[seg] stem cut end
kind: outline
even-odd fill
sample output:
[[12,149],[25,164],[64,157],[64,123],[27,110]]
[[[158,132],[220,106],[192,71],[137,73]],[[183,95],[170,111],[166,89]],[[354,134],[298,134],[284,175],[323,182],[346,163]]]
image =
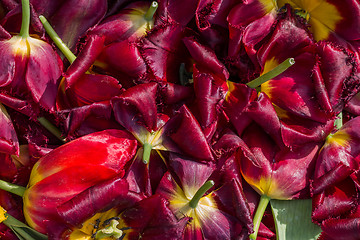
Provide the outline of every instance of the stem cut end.
[[152,21],[154,15],[158,7],[158,3],[155,1],[153,1],[150,6],[146,13],[145,12],[144,19],[149,22],[150,21]]
[[152,151],[152,145],[149,143],[144,143],[143,146],[143,162],[144,164],[148,164],[150,159],[151,149]]

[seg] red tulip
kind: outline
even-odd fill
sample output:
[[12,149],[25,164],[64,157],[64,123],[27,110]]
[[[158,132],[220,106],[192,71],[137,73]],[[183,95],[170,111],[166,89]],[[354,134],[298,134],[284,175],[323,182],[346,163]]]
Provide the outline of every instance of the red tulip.
[[112,179],[116,176],[120,177],[124,175],[124,167],[135,155],[137,144],[136,140],[126,132],[118,130],[108,130],[101,132],[93,133],[68,143],[54,150],[39,160],[33,168],[28,185],[23,197],[24,201],[24,211],[25,217],[29,225],[40,232],[46,233],[46,220],[55,220],[57,215],[56,208],[74,197],[85,190],[106,180]]

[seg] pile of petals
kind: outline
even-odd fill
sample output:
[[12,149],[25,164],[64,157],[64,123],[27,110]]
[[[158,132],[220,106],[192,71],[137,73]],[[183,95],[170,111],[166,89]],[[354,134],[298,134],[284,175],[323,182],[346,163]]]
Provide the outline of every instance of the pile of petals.
[[322,229],[318,240],[360,239],[360,4],[358,0],[246,0],[167,0],[149,1],[113,0],[0,0],[0,181],[0,231],[0,240],[76,239],[205,239],[277,239],[277,233],[269,206],[259,213],[258,207],[272,200],[312,199],[311,221]]

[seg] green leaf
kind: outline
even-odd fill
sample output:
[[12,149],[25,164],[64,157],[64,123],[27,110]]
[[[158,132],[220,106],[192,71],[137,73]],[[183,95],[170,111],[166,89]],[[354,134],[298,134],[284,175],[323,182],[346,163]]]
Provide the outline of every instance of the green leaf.
[[270,202],[274,218],[275,225],[277,233],[277,240],[314,240],[318,238],[321,232],[321,228],[313,223],[312,223],[311,219],[312,203],[311,199],[303,200],[273,200],[273,198]]
[[16,235],[20,240],[46,240],[48,239],[46,235],[40,233],[23,223],[10,215],[6,214],[7,219],[2,222],[11,229]]

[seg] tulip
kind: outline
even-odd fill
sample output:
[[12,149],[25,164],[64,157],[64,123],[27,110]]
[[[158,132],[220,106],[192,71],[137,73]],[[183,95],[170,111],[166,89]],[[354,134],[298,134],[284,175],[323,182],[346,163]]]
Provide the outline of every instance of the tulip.
[[110,76],[97,74],[91,71],[91,66],[102,49],[104,41],[104,38],[98,37],[89,38],[88,44],[79,55],[78,59],[63,42],[48,22],[44,16],[40,16],[40,19],[49,35],[62,52],[67,58],[71,64],[64,77],[61,81],[59,86],[57,100],[57,108],[61,110],[90,104],[96,102],[108,101],[112,97],[117,95],[121,92],[121,87],[116,79]]
[[154,28],[154,15],[158,7],[158,3],[154,1],[150,4],[147,2],[138,1],[130,4],[121,10],[117,14],[106,19],[103,22],[89,32],[87,37],[98,36],[105,38],[104,46],[94,65],[111,74],[119,77],[119,79],[124,86],[129,87],[133,81],[139,81],[139,78],[143,79],[147,73],[147,69],[145,61],[142,56],[137,44],[140,38],[146,36],[148,32]]
[[277,145],[266,133],[254,124],[247,127],[243,134],[243,139],[246,144],[242,145],[238,152],[238,157],[240,165],[240,169],[243,177],[261,197],[259,204],[254,217],[254,234],[251,235],[251,239],[256,239],[257,233],[262,216],[268,204],[271,199],[287,200],[302,197],[309,195],[310,175],[315,162],[315,157],[319,149],[319,144],[315,143],[304,144],[298,147],[290,149],[281,145]]
[[[67,204],[71,204],[78,199],[74,197],[80,194],[79,198],[87,192],[83,190],[92,191],[90,188],[100,183],[111,187],[120,186],[117,191],[111,191],[103,193],[100,191],[102,198],[108,194],[125,194],[121,188],[127,188],[127,182],[123,183],[121,179],[125,172],[124,167],[135,155],[137,144],[135,139],[126,132],[119,130],[108,130],[101,132],[93,133],[70,142],[57,148],[37,161],[32,170],[27,188],[17,186],[1,181],[1,188],[23,197],[25,218],[28,224],[35,229],[43,233],[47,233],[46,224],[47,221],[56,221],[59,215],[57,208],[70,200],[74,201]],[[90,211],[80,212],[87,217]],[[114,177],[121,178],[114,182]],[[97,209],[99,203],[92,209]],[[110,202],[114,199],[110,198]],[[66,204],[62,209],[66,208]]]
[[171,239],[181,239],[183,234],[183,230],[189,218],[185,218],[179,221],[176,218],[168,207],[168,203],[165,199],[158,195],[154,195],[138,202],[132,206],[120,211],[116,207],[103,212],[98,213],[84,222],[83,222],[81,227],[73,227],[64,231],[53,232],[49,235],[53,239],[94,239],[98,240],[103,239],[128,239],[133,240],[141,238],[148,239],[162,238]]
[[37,103],[46,110],[53,111],[55,106],[55,100],[59,77],[61,76],[62,70],[62,63],[59,57],[48,43],[29,36],[29,31],[30,9],[28,0],[22,1],[23,17],[21,30],[19,35],[13,36],[12,38],[0,42],[0,51],[6,64],[2,64],[1,69],[0,84],[1,88],[12,95],[19,96],[23,98],[29,95],[33,101]]
[[244,237],[248,235],[248,227],[252,225],[247,221],[249,212],[242,198],[241,187],[235,179],[217,185],[216,189],[211,190],[215,184],[213,180],[209,180],[210,175],[214,172],[214,165],[196,162],[178,155],[172,154],[170,158],[169,166],[173,173],[167,172],[162,179],[156,192],[165,198],[169,201],[169,206],[179,220],[188,216],[192,219],[188,224],[185,229],[184,235],[185,239],[233,239],[241,236]]

